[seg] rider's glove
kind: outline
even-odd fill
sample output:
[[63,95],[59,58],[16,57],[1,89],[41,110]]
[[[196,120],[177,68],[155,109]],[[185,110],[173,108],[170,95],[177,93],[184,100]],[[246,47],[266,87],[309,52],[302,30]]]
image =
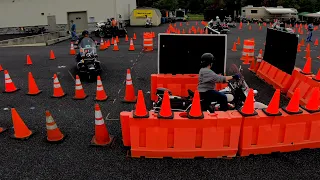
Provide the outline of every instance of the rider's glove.
[[240,78],[240,77],[237,73],[236,75],[231,76],[234,78],[232,79],[239,80]]

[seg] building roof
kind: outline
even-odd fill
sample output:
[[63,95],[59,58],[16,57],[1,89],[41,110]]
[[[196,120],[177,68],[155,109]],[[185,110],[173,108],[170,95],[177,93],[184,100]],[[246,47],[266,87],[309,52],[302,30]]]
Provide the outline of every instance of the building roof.
[[268,7],[264,8],[271,14],[286,14],[293,13],[297,13],[297,12],[290,8],[266,8]]

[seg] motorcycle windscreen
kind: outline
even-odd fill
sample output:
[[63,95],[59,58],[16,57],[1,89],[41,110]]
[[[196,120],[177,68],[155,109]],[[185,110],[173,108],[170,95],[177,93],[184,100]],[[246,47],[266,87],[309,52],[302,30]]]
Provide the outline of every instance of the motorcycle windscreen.
[[82,39],[82,40],[80,44],[80,48],[81,46],[82,52],[80,53],[85,53],[83,54],[88,53],[97,54],[96,45],[94,41],[90,38],[86,38]]

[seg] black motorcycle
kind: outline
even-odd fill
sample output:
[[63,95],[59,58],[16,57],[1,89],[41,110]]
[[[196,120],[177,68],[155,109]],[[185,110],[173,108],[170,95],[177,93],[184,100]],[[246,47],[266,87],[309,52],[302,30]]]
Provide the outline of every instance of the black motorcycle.
[[[242,75],[239,80],[230,80],[227,87],[218,92],[224,93],[227,97],[229,110],[240,109],[243,105],[249,92],[249,88]],[[186,112],[190,110],[192,104],[192,100],[194,96],[194,92],[188,89],[188,97],[173,96],[170,90],[165,88],[158,88],[156,93],[157,97],[157,101],[153,103],[153,108],[152,108],[155,112],[159,112],[161,107],[163,96],[165,91],[168,91],[172,110],[178,112]],[[215,110],[219,110],[219,106],[218,102],[205,102],[204,97],[200,97],[201,109],[204,111],[208,111],[212,114]],[[238,72],[242,71],[241,66],[239,70],[234,70],[237,66],[233,65],[232,69],[236,74],[242,74]],[[261,103],[257,102],[257,106],[265,108],[265,106]],[[258,93],[255,89],[254,93],[255,95]],[[208,103],[211,107],[206,107]]]
[[100,74],[102,70],[100,61],[98,61],[98,58],[96,46],[95,42],[90,38],[83,38],[79,46],[81,59],[78,63],[78,59],[77,58],[77,63],[76,65],[78,73],[80,76],[86,75],[89,80],[92,81],[96,80],[97,75],[99,75]]

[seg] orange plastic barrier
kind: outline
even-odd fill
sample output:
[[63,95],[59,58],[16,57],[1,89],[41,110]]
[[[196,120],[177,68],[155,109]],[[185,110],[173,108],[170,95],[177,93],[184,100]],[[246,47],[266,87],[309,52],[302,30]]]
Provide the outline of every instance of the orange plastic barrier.
[[[156,93],[156,89],[159,87],[167,88],[171,90],[173,95],[187,97],[188,95],[187,89],[194,91],[197,89],[198,83],[198,74],[188,74],[184,75],[180,74],[175,75],[169,74],[152,74],[151,77],[151,100],[154,101],[157,99]],[[221,84],[217,83],[216,86],[216,90],[220,90],[228,86],[226,83]]]
[[257,110],[258,115],[249,117],[244,117],[242,125],[239,146],[239,154],[242,156],[247,156],[251,154],[269,154],[273,152],[284,152],[295,151],[306,148],[320,148],[320,113],[316,113],[310,114],[306,111],[302,110],[302,114],[289,115],[284,111],[280,109],[282,116],[267,116],[262,110]]
[[238,111],[230,111],[226,112],[218,112],[215,114],[211,114],[204,112],[204,119],[188,119],[186,113],[174,112],[174,119],[158,119],[156,114],[149,112],[149,118],[133,118],[133,112],[121,112],[120,118],[122,129],[123,142],[125,146],[131,146],[131,156],[136,157],[161,158],[165,157],[180,158],[191,158],[200,157],[213,158],[226,156],[229,157],[235,157],[238,150],[238,146],[242,117]]
[[[288,87],[287,97],[291,98],[296,88],[300,88],[301,92],[301,96],[300,105],[305,105],[309,99],[312,91],[312,88],[316,87],[320,87],[320,82],[318,82],[312,79],[312,76],[308,75],[305,75],[299,72],[302,71],[298,68],[295,68],[289,81],[288,84],[287,89]],[[320,103],[320,98],[319,101]]]
[[282,91],[280,92],[286,93],[288,90],[288,84],[291,77],[292,76],[288,74],[273,66],[265,61],[262,61],[256,74],[258,77],[264,80],[269,84],[272,85],[275,89],[279,89]]
[[144,51],[153,51],[153,37],[152,33],[149,33],[147,32],[143,34],[143,45]]

